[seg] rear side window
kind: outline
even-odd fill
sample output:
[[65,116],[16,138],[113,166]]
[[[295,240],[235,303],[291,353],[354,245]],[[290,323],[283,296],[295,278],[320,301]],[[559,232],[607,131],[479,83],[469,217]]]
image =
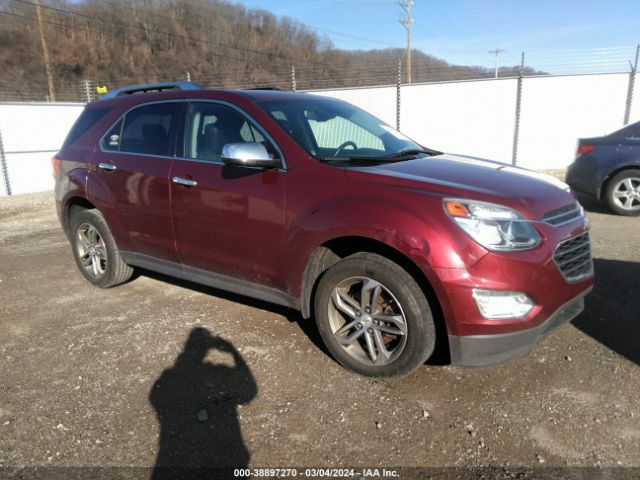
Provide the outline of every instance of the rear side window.
[[[136,108],[126,115],[119,139],[119,145],[114,142],[111,149],[115,149],[119,146],[120,151],[131,153],[166,156],[172,156],[170,149],[170,133],[174,127],[177,120],[177,103],[161,103]],[[111,142],[110,135],[118,135],[110,131],[105,141]]]
[[621,129],[614,132],[606,136],[611,139],[618,139],[623,140],[629,138],[640,138],[640,122],[636,122],[636,123],[626,126]]
[[71,129],[64,142],[63,147],[69,146],[74,143],[94,125],[104,117],[111,109],[109,108],[96,108],[88,109],[86,108],[81,114]]

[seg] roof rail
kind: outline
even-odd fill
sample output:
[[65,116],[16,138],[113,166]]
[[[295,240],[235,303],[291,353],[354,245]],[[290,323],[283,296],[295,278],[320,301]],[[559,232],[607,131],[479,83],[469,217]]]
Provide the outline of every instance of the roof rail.
[[243,90],[255,90],[276,91],[282,91],[282,89],[278,87],[272,86],[261,86],[263,87],[257,86],[259,87],[248,87]]
[[205,88],[200,85],[200,84],[192,82],[167,82],[163,83],[147,84],[129,86],[110,91],[102,96],[101,99],[108,99],[136,93],[144,93],[152,91],[175,90],[197,90]]

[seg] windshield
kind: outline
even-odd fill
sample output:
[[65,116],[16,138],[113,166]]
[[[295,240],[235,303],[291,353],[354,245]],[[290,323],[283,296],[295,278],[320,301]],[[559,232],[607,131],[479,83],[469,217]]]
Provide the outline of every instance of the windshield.
[[421,153],[430,153],[395,129],[362,110],[342,101],[310,95],[306,98],[291,100],[265,101],[258,103],[284,130],[288,132],[299,145],[311,155],[322,160],[355,160],[359,159],[382,160],[407,153],[415,156]]

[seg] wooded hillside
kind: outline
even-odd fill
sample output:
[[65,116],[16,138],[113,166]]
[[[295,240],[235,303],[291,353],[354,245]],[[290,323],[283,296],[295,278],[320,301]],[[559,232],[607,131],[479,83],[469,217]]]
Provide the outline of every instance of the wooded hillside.
[[[43,31],[47,42],[58,100],[82,98],[85,78],[92,81],[92,87],[103,84],[113,88],[125,84],[190,78],[205,85],[230,87],[261,86],[291,87],[293,66],[298,89],[389,84],[396,83],[399,58],[404,61],[405,52],[400,49],[349,51],[335,49],[330,41],[303,25],[285,17],[280,19],[265,10],[249,10],[237,4],[214,0],[44,0],[42,10]],[[34,0],[7,0],[0,5],[0,99],[44,99],[47,94],[47,80]],[[493,75],[493,69],[455,66],[419,51],[413,51],[413,82],[489,77]],[[501,75],[515,74],[516,69],[501,69]]]

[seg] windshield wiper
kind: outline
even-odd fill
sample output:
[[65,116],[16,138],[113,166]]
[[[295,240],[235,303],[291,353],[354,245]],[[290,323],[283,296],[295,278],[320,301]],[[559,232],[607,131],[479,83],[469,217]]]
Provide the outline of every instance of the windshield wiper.
[[430,156],[434,156],[439,155],[442,153],[434,150],[422,148],[420,149],[407,149],[380,157],[378,158],[385,159],[396,159],[403,158],[409,156],[415,156],[419,154],[425,154]]
[[382,156],[369,157],[365,156],[347,157],[348,156],[332,157],[326,156],[324,157],[318,157],[320,161],[327,162],[346,162],[355,163],[359,162],[366,163],[387,163],[396,161],[400,161],[403,159],[395,159]]
[[327,156],[318,158],[322,161],[328,162],[339,161],[347,162],[380,163],[388,163],[402,161],[416,158],[417,155],[424,154],[431,156],[439,155],[442,153],[437,151],[428,149],[408,149],[386,155],[378,156],[364,156],[346,157],[348,156],[334,157]]

